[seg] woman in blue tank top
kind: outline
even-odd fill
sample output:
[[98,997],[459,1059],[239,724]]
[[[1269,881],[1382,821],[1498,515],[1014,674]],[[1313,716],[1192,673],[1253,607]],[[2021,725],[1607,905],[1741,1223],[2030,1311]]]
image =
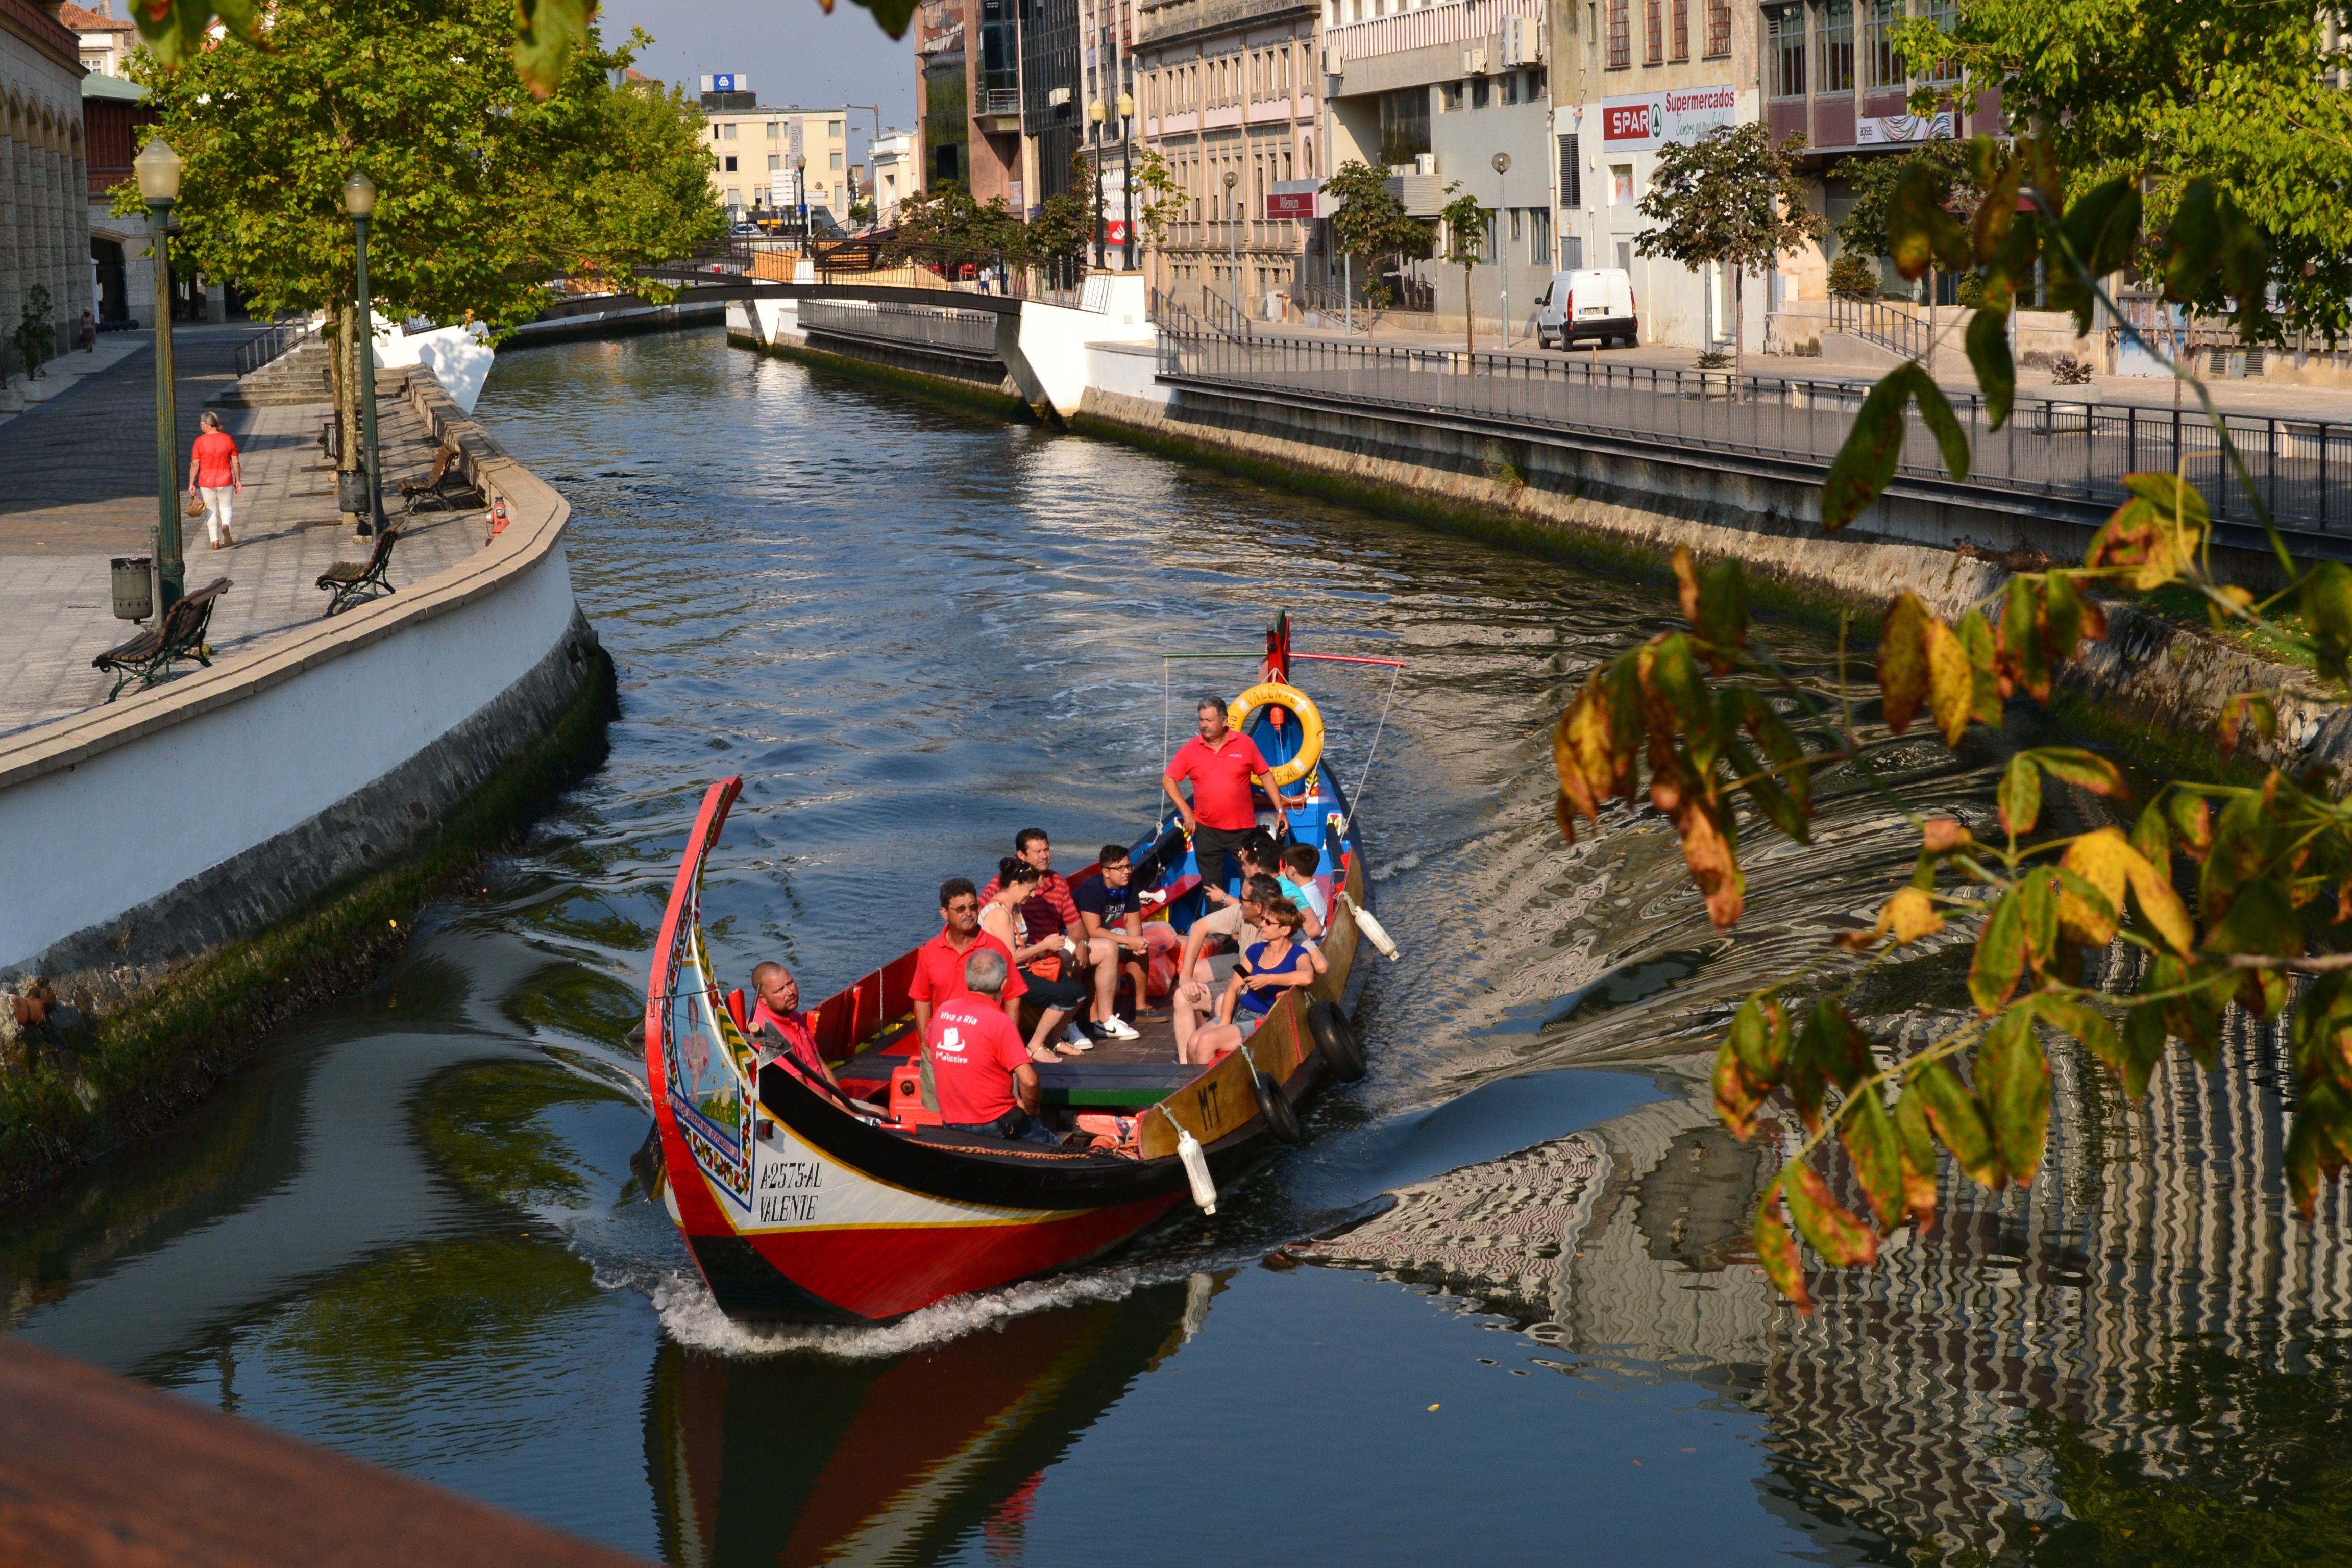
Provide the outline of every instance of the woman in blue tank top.
[[1190,1010],[1177,1008],[1179,1061],[1204,1065],[1233,1050],[1258,1028],[1285,991],[1311,984],[1317,976],[1308,950],[1295,938],[1304,918],[1294,905],[1280,901],[1263,907],[1257,924],[1261,941],[1247,947],[1220,1002],[1218,1024],[1189,1029]]

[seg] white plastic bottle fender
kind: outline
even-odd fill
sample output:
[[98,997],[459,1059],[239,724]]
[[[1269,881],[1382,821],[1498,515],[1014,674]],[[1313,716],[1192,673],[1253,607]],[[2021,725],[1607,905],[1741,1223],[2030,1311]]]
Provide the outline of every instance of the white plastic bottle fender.
[[1399,949],[1377,918],[1343,892],[1341,896],[1355,917],[1359,928],[1382,955],[1394,963],[1399,957]]
[[1178,1154],[1186,1173],[1194,1202],[1206,1215],[1216,1214],[1217,1195],[1202,1145],[1189,1130],[1180,1126]]

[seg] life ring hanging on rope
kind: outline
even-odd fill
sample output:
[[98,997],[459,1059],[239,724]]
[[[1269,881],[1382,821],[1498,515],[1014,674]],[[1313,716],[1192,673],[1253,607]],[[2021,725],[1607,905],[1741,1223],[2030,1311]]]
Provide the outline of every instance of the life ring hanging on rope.
[[1269,681],[1251,687],[1232,701],[1227,717],[1230,728],[1242,731],[1251,713],[1261,707],[1280,706],[1297,716],[1301,730],[1300,747],[1294,756],[1272,768],[1270,776],[1278,786],[1292,784],[1306,776],[1318,762],[1324,741],[1324,722],[1312,699],[1293,686]]

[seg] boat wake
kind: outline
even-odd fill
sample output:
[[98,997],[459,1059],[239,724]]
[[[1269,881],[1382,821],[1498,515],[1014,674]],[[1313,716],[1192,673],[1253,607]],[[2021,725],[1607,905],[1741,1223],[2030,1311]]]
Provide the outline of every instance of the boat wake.
[[729,1319],[700,1279],[684,1271],[668,1273],[647,1291],[667,1334],[685,1347],[733,1358],[751,1359],[798,1354],[852,1361],[895,1357],[1002,1326],[1017,1318],[1075,1305],[1123,1300],[1140,1289],[1206,1275],[1199,1259],[1161,1260],[1029,1281],[945,1300],[889,1324],[877,1326],[761,1325]]

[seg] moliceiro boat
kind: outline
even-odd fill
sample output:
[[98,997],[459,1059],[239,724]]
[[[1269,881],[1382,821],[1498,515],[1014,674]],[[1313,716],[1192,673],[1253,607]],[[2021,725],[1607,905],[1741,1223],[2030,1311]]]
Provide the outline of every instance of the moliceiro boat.
[[[1058,1148],[947,1129],[925,1084],[926,1064],[908,995],[918,954],[910,948],[820,1005],[814,1022],[817,1046],[845,1093],[752,1044],[743,994],[715,972],[698,921],[703,874],[741,782],[730,776],[709,785],[680,865],[651,963],[642,1040],[655,1120],[639,1173],[662,1197],[721,1310],[744,1321],[885,1322],[947,1298],[1081,1263],[1116,1248],[1184,1203],[1214,1214],[1218,1190],[1300,1129],[1295,1108],[1328,1079],[1360,1077],[1365,1064],[1348,1021],[1360,933],[1385,942],[1368,915],[1361,838],[1339,784],[1321,765],[1322,720],[1310,696],[1294,685],[1287,616],[1269,627],[1258,683],[1233,702],[1233,726],[1252,738],[1292,805],[1282,824],[1292,840],[1318,848],[1318,884],[1330,896],[1324,972],[1311,986],[1288,990],[1242,1047],[1204,1066],[1181,1064],[1169,1022],[1142,1022],[1134,1040],[1103,1041],[1081,1059],[1038,1065],[1045,1121],[1066,1133]],[[1150,915],[1182,933],[1209,908],[1192,845],[1172,814],[1133,847],[1134,886],[1158,896]],[[1386,666],[1394,662],[1300,653],[1297,658]],[[1261,823],[1273,824],[1277,805],[1255,791]],[[1091,865],[1069,879],[1078,888],[1097,873]]]

